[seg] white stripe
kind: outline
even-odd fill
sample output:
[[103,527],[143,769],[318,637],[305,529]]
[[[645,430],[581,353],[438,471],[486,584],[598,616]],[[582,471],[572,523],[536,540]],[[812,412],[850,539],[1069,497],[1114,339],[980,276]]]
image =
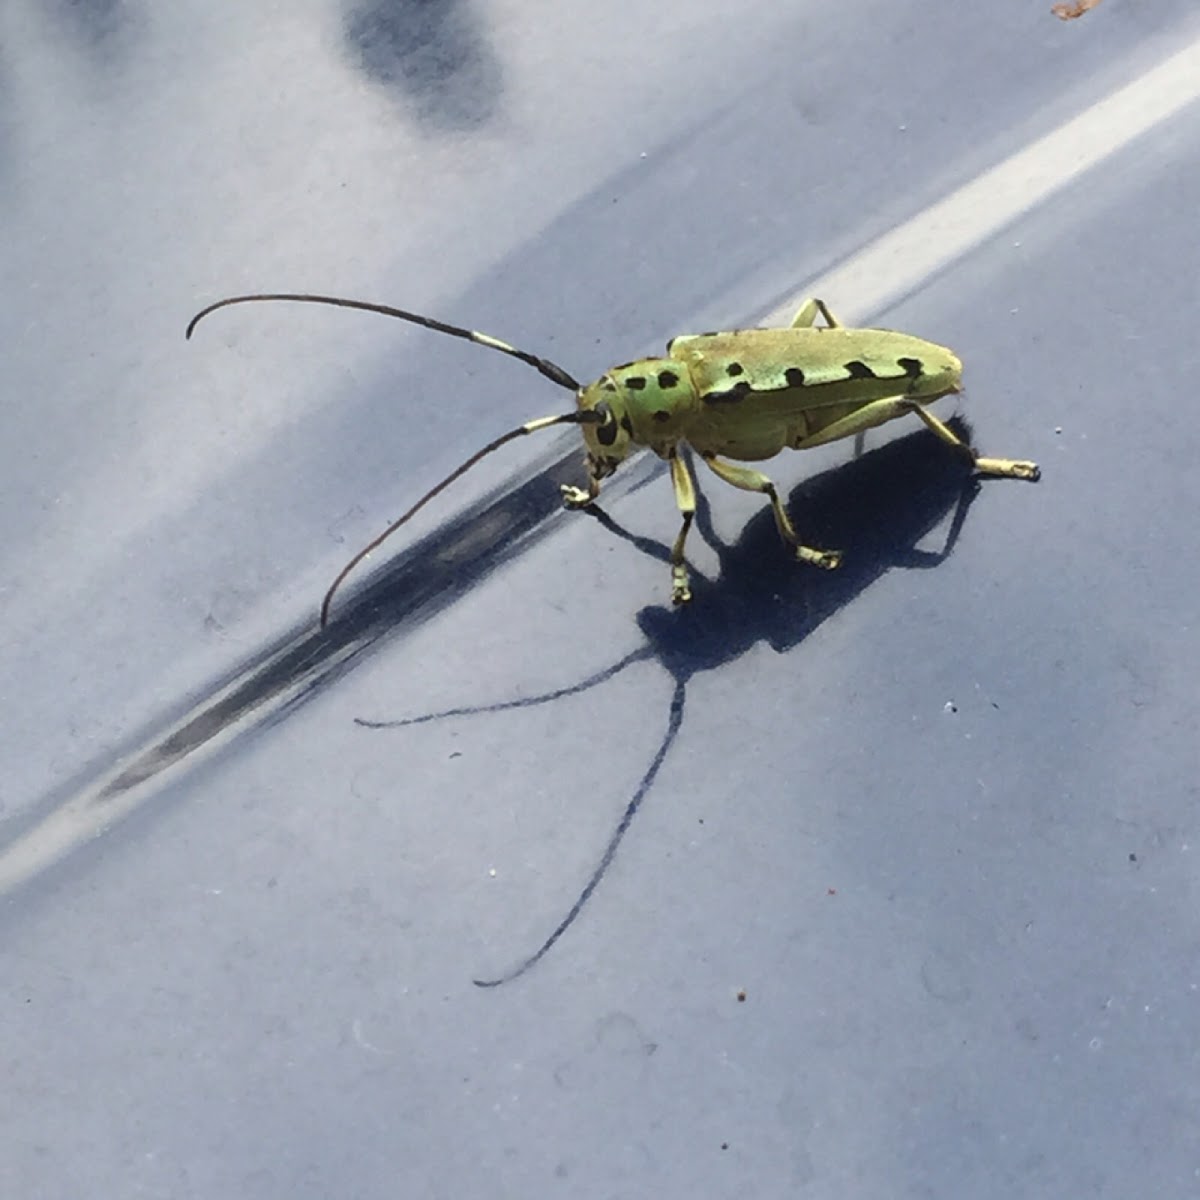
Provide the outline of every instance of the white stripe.
[[1199,38],[1178,53],[883,236],[813,282],[761,320],[763,326],[787,326],[803,298],[814,295],[828,301],[841,318],[851,324],[878,312],[1039,204],[1128,146],[1136,139],[1200,98],[1200,42]]

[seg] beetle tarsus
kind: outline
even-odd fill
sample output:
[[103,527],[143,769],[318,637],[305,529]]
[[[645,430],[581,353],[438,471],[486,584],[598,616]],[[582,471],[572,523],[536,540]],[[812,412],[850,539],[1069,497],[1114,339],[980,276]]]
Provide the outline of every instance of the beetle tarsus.
[[797,559],[808,563],[824,570],[835,570],[840,566],[842,557],[841,551],[833,550],[819,550],[805,546],[797,545],[795,551]]
[[986,458],[975,458],[974,468],[980,473],[1000,477],[1015,478],[1035,482],[1040,479],[1040,469],[1036,463],[1029,461]]
[[594,495],[587,489],[565,484],[560,487],[564,506],[573,509],[585,507],[593,501]]
[[685,565],[672,565],[672,602],[676,607],[689,603],[693,597],[690,588],[689,574]]

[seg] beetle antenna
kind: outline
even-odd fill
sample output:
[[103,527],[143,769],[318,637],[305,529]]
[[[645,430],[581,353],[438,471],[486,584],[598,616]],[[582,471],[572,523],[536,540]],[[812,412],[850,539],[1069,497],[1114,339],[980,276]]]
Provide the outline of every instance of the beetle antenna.
[[603,415],[593,409],[532,420],[496,438],[470,457],[426,493],[402,515],[391,523],[377,536],[351,558],[334,579],[323,599],[320,611],[320,627],[326,628],[334,594],[345,579],[356,566],[441,492],[457,480],[482,459],[512,440],[557,424],[597,424],[604,420]]
[[316,294],[284,293],[265,293],[241,295],[222,299],[202,309],[192,318],[187,327],[185,337],[190,340],[193,331],[202,318],[221,308],[243,303],[283,301],[317,304],[354,309],[390,316],[494,350],[516,358],[533,367],[546,378],[567,390],[578,391],[581,386],[568,372],[549,360],[519,349],[486,334],[441,322],[425,316],[386,305]]

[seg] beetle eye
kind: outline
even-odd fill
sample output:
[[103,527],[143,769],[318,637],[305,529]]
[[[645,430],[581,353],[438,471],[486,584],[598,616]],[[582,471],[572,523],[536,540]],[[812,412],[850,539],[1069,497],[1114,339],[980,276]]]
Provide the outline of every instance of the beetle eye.
[[602,420],[596,429],[596,436],[601,445],[610,446],[616,441],[618,430],[618,423],[609,405],[602,400],[594,409],[602,416]]

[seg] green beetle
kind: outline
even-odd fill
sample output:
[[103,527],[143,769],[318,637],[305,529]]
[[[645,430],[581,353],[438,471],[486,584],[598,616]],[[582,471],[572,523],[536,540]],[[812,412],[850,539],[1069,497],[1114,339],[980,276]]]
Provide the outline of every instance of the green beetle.
[[218,308],[247,302],[290,301],[347,307],[396,317],[518,358],[560,386],[577,393],[575,412],[535,419],[493,440],[441,481],[350,560],[332,583],[321,604],[321,624],[326,625],[334,593],[352,569],[428,502],[486,456],[512,439],[558,424],[580,424],[586,446],[587,488],[563,486],[564,502],[571,507],[585,506],[597,498],[601,484],[634,449],[646,447],[668,462],[682,523],[671,552],[672,600],[679,605],[691,599],[684,550],[696,506],[694,482],[679,447],[685,444],[725,483],[768,496],[780,536],[799,559],[829,570],[839,566],[840,552],[802,544],[770,478],[738,463],[769,459],[784,449],[805,449],[855,435],[912,412],[942,440],[962,451],[981,474],[1037,481],[1041,472],[1034,462],[982,457],[927,409],[934,400],[961,391],[961,362],[950,349],[907,334],[885,330],[843,327],[820,299],[805,300],[790,326],[678,336],[668,344],[666,355],[619,365],[584,387],[558,365],[487,335],[385,305],[310,294],[273,293],[229,297],[205,307],[188,324],[187,338],[201,319]]

